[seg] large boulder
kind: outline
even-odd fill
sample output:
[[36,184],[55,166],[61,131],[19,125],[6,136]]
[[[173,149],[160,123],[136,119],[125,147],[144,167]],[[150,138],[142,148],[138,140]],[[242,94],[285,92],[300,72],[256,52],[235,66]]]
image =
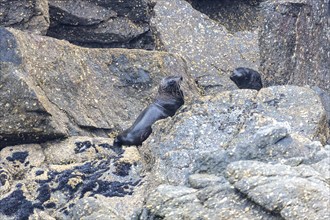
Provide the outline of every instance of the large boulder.
[[51,20],[51,25],[47,35],[61,39],[65,39],[76,44],[92,47],[120,47],[154,49],[154,42],[149,25],[150,18],[153,5],[149,0],[138,0],[128,1],[112,0],[108,1],[100,0],[95,1],[85,0],[71,1],[73,0],[49,0],[49,9]]
[[299,159],[297,163],[307,161],[311,158],[317,158],[315,155],[321,148],[325,141],[329,135],[329,130],[326,123],[325,112],[318,95],[311,89],[293,86],[266,87],[259,92],[251,90],[237,90],[221,93],[213,97],[206,96],[199,101],[185,108],[171,120],[156,123],[153,133],[142,147],[149,160],[149,166],[153,173],[155,183],[186,184],[188,180],[188,176],[194,173],[206,173],[222,175],[226,167],[230,162],[240,160],[255,160],[275,163],[283,161],[294,163],[291,158]]
[[22,30],[26,30],[32,32],[36,34],[40,34],[45,35],[47,32],[50,22],[48,10],[48,0],[2,0],[0,3],[0,26],[11,27]]
[[144,219],[162,218],[167,219],[304,219],[319,219],[323,216],[327,216],[326,211],[329,207],[329,200],[326,194],[329,190],[329,163],[330,155],[329,146],[323,146],[326,138],[330,136],[325,117],[325,111],[318,95],[309,88],[293,86],[268,87],[259,91],[247,90],[237,90],[224,92],[212,97],[207,96],[186,107],[171,120],[158,122],[154,127],[154,132],[144,144],[140,150],[144,159],[146,167],[150,172],[148,184],[148,189],[153,189],[146,200],[146,204],[140,217]]
[[160,80],[167,75],[182,75],[184,79],[183,88],[187,101],[198,93],[193,81],[187,74],[185,62],[178,56],[162,52],[149,52],[142,50],[110,49],[88,49],[72,45],[68,42],[40,36],[27,34],[17,30],[1,28],[0,33],[1,39],[0,64],[1,72],[0,79],[1,83],[0,94],[0,144],[38,142],[65,136],[94,134],[103,135],[129,127],[139,114],[155,97]]
[[[186,59],[188,64],[190,73],[194,76],[201,87],[208,94],[235,88],[237,87],[229,80],[229,76],[232,70],[239,66],[249,67],[253,69],[258,69],[259,63],[258,30],[256,28],[246,31],[231,33],[222,25],[196,10],[188,3],[182,0],[176,0],[170,1],[162,0],[158,0],[154,8],[154,15],[151,20],[152,28],[158,39],[157,44],[157,48],[167,51],[177,53]],[[250,19],[256,19],[253,15]]]
[[263,10],[260,37],[260,52],[261,64],[260,69],[263,74],[266,85],[292,84],[299,85],[316,85],[330,94],[329,49],[330,51],[329,34],[330,28],[328,23],[329,13],[329,2],[326,0],[289,0],[273,1],[265,1],[262,5]]

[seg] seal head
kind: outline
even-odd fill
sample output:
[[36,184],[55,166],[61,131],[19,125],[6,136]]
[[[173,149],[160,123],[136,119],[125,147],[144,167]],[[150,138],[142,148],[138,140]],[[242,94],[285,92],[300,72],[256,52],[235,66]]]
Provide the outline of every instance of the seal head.
[[240,67],[235,69],[230,77],[231,80],[241,89],[251,89],[260,90],[262,87],[262,83],[260,74],[256,71],[252,69],[248,68]]
[[152,132],[151,126],[158,120],[166,118],[170,116],[174,116],[176,112],[184,103],[184,98],[182,90],[180,88],[180,84],[182,81],[182,76],[169,76],[162,79],[162,80],[159,86],[158,93],[153,103],[150,104],[147,108],[142,111],[131,127],[119,134],[115,139],[113,145],[115,147],[120,147],[123,145],[131,146],[132,145],[138,146],[142,145],[142,142],[146,140]]

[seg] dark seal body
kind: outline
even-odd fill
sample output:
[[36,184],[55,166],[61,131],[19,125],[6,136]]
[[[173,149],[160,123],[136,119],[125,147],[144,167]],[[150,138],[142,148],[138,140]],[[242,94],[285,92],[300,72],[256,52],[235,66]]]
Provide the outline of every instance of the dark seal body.
[[262,87],[262,83],[260,74],[256,71],[252,69],[240,67],[235,69],[230,77],[231,80],[241,89],[251,89],[260,90]]
[[180,88],[180,84],[183,77],[175,76],[164,77],[161,82],[158,91],[158,93],[153,103],[150,104],[147,108],[142,111],[131,127],[124,131],[115,138],[113,145],[115,147],[121,147],[122,145],[126,145],[130,146],[133,145],[138,146],[143,144],[141,143],[148,138],[152,131],[151,126],[157,121],[174,115],[179,108],[184,104],[184,98],[182,90]]

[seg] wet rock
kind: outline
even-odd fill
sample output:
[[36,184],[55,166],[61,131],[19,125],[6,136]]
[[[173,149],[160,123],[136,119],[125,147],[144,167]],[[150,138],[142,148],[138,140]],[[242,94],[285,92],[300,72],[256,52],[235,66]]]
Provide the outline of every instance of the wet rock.
[[[238,190],[247,195],[250,199],[268,210],[276,213],[280,213],[283,218],[288,219],[320,219],[329,217],[329,192],[330,188],[328,179],[324,179],[323,172],[319,172],[312,166],[301,165],[296,167],[287,166],[278,164],[274,165],[267,164],[255,161],[238,161],[230,164],[227,168],[227,173],[229,180]],[[327,172],[330,172],[329,168],[330,156],[322,161],[322,168],[326,162]],[[316,163],[314,166],[320,167]]]
[[80,137],[71,137],[63,141],[49,142],[44,144],[44,152],[46,156],[47,161],[52,164],[66,164],[74,162],[77,163],[82,163],[87,161],[91,161],[97,159],[102,159],[107,158],[110,151],[113,155],[115,153],[107,143],[112,141],[107,138],[102,138]]
[[48,0],[26,0],[14,1],[4,0],[0,2],[0,26],[7,27],[12,27],[21,30],[26,30],[38,34],[45,35],[48,29],[50,23],[49,19],[48,6]]
[[[235,90],[231,92],[224,92],[212,97],[206,96],[193,104],[183,109],[173,119],[154,124],[153,133],[142,147],[140,151],[154,158],[148,165],[154,177],[154,183],[187,184],[188,178],[191,174],[200,173],[222,175],[226,167],[230,162],[240,160],[255,160],[276,163],[294,158],[300,158],[300,162],[318,160],[316,155],[329,135],[326,124],[325,113],[319,98],[313,91],[307,88],[292,86],[280,86],[261,89],[259,93],[252,90]],[[313,144],[313,140],[323,140],[322,144]]]
[[150,14],[152,9],[152,5],[149,0],[120,1],[116,0],[106,1],[101,0],[95,1],[80,0],[78,1],[64,0],[66,1],[49,0],[50,7],[51,25],[47,34],[50,36],[61,39],[65,39],[73,43],[89,47],[116,47],[135,48],[154,49],[154,41],[149,26]]
[[328,1],[324,0],[309,1],[309,0],[285,0],[281,1],[265,1],[262,5],[263,9],[261,30],[260,35],[260,53],[261,63],[260,70],[264,76],[265,85],[293,84],[298,85],[316,85],[330,94],[330,88],[329,57],[328,51],[330,46],[327,33],[329,33],[328,12]]
[[[119,154],[103,146],[109,146],[113,139],[80,137],[73,137],[65,141],[44,144],[43,148],[39,145],[24,145],[4,148],[0,152],[0,218],[5,219],[11,218],[18,219],[36,218],[42,216],[48,219],[70,219],[79,217],[112,216],[117,219],[128,219],[142,208],[145,191],[143,183],[141,158],[137,157],[138,153],[136,148],[123,148],[123,152]],[[75,151],[78,143],[88,143],[92,146],[83,152]]]
[[[206,94],[215,93],[226,90],[236,88],[233,82],[229,81],[229,76],[234,69],[240,66],[249,67],[253,69],[258,69],[259,63],[258,32],[254,27],[249,31],[231,33],[222,25],[196,10],[187,2],[180,0],[168,1],[158,0],[154,8],[155,15],[152,17],[151,22],[154,32],[158,38],[157,47],[163,50],[180,54],[187,60],[189,70]],[[256,19],[252,15],[249,19]]]
[[184,80],[182,86],[187,101],[198,93],[194,83],[190,76],[186,72],[186,66],[181,57],[171,54],[160,52],[149,52],[141,50],[111,49],[88,49],[75,46],[65,41],[61,41],[47,37],[32,35],[11,29],[0,28],[0,32],[3,49],[0,53],[0,65],[2,73],[0,77],[1,86],[0,91],[0,110],[4,116],[0,118],[0,145],[37,142],[73,135],[87,135],[92,134],[106,137],[109,133],[126,128],[135,120],[137,116],[153,99],[156,95],[159,83],[164,76],[171,75],[182,75]]

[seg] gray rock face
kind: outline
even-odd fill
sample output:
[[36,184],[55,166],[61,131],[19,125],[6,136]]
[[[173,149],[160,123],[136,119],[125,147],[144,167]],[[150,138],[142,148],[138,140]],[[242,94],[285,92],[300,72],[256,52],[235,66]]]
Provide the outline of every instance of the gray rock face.
[[[239,66],[249,67],[253,69],[258,69],[259,63],[258,34],[257,28],[250,31],[231,33],[223,26],[193,8],[187,2],[180,0],[167,1],[163,0],[158,0],[154,8],[154,15],[151,21],[153,29],[159,40],[158,47],[166,51],[177,53],[183,56],[187,61],[191,73],[196,79],[201,87],[207,94],[237,88],[229,79],[230,72]],[[250,19],[256,19],[254,16]]]
[[63,1],[51,0],[49,2],[50,7],[51,25],[47,35],[60,39],[64,39],[77,44],[90,47],[120,47],[154,49],[154,41],[149,26],[150,14],[152,6],[149,0],[120,1],[116,0],[107,1],[101,0],[94,1],[82,0],[77,1],[67,0]]
[[30,31],[36,34],[40,34],[45,35],[48,29],[50,23],[49,19],[48,6],[48,0],[16,0],[12,1],[8,0],[2,0],[0,3],[0,26],[17,28],[17,29]]
[[185,108],[171,120],[158,123],[154,128],[154,132],[143,146],[154,158],[155,162],[149,165],[154,173],[156,182],[175,184],[187,184],[188,176],[194,173],[205,173],[222,175],[226,167],[230,162],[240,160],[255,160],[275,163],[295,157],[299,157],[303,160],[313,156],[321,149],[322,144],[315,144],[310,140],[325,140],[329,135],[327,128],[324,109],[318,96],[311,89],[292,86],[285,86],[281,87],[273,87],[262,89],[259,93],[251,90],[236,90],[232,92],[225,92],[213,97],[205,97],[199,102]]
[[330,93],[329,51],[330,47],[328,35],[329,31],[328,15],[328,1],[324,0],[285,0],[281,1],[266,1],[263,5],[263,18],[260,36],[260,45],[261,71],[264,75],[265,85],[291,84],[302,85],[316,85]]
[[172,219],[322,219],[330,205],[328,194],[330,189],[329,182],[329,170],[330,154],[329,147],[324,148],[320,142],[315,140],[325,140],[329,135],[326,124],[325,113],[320,99],[314,91],[308,88],[292,86],[279,86],[266,88],[259,91],[247,90],[237,90],[229,92],[225,92],[213,97],[204,97],[192,105],[185,108],[170,121],[161,122],[154,126],[154,132],[148,140],[143,145],[141,151],[145,158],[152,157],[149,161],[150,179],[148,188],[157,187],[147,198],[145,207],[140,217],[142,219],[153,219],[157,218]]
[[[292,167],[284,165],[272,165],[254,161],[241,161],[230,164],[227,168],[227,174],[231,183],[239,190],[246,195],[253,201],[270,211],[280,213],[283,218],[288,219],[326,219],[330,217],[329,211],[330,205],[330,199],[329,195],[330,185],[329,178],[330,156],[322,161],[311,166],[301,165],[296,167]],[[316,167],[322,167],[323,171],[318,170]]]
[[211,184],[202,189],[196,189],[183,186],[161,185],[154,190],[149,197],[146,204],[147,209],[142,212],[141,219],[154,219],[158,218],[169,219],[226,219],[272,219],[270,220],[283,219],[279,216],[268,213],[260,208],[259,206],[255,205],[248,200],[235,193],[234,189],[226,182],[220,185],[213,185]]
[[108,49],[99,49],[91,50],[71,45],[67,42],[45,37],[27,34],[14,30],[1,28],[0,33],[1,37],[0,66],[1,70],[0,107],[1,114],[0,119],[0,144],[16,143],[39,142],[46,138],[51,139],[71,135],[83,135],[92,134],[103,135],[126,128],[133,122],[141,111],[152,101],[156,94],[160,80],[167,75],[182,75],[184,79],[183,88],[187,101],[197,92],[194,83],[186,73],[186,65],[180,57],[171,54],[160,52],[149,52],[140,50]]

